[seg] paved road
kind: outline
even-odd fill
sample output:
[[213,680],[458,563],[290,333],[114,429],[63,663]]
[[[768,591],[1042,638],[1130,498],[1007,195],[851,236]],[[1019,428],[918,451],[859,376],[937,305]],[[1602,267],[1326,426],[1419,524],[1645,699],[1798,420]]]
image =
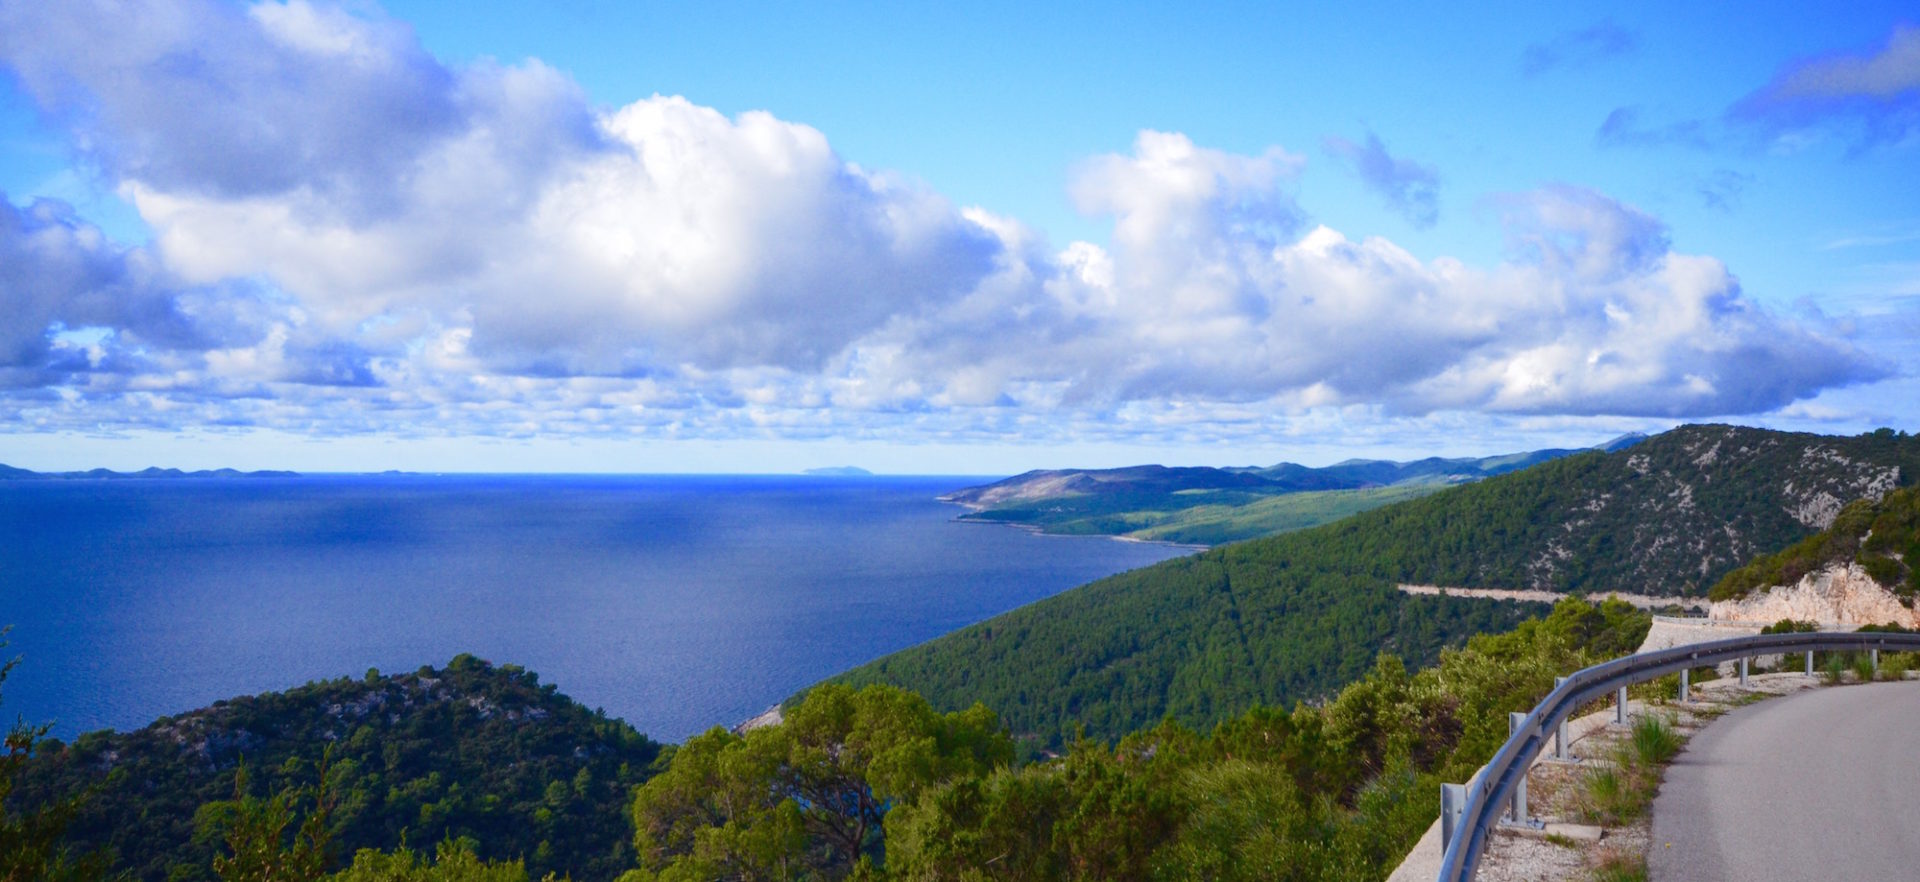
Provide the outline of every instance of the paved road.
[[1920,735],[1920,681],[1813,689],[1737,709],[1699,732],[1671,767],[1654,806],[1649,878],[1663,882],[1802,882],[1806,880],[1920,879],[1920,768],[1915,735]]

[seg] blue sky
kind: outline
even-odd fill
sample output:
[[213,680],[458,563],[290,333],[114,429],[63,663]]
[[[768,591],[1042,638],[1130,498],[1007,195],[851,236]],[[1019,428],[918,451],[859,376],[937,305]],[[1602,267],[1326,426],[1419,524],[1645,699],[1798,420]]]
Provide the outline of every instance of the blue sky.
[[1386,6],[972,4],[945,10],[874,4],[522,4],[105,2],[0,6],[0,460],[30,467],[221,465],[323,469],[777,471],[850,461],[883,471],[981,473],[1138,462],[1234,464],[1501,452],[1714,419],[1829,433],[1920,424],[1920,21],[1896,4],[1564,7],[1418,11]]

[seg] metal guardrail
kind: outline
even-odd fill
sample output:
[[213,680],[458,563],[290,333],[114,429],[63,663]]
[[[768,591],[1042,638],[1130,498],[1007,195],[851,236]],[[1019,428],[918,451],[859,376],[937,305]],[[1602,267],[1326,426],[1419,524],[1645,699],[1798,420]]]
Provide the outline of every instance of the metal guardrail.
[[[1755,656],[1805,652],[1810,675],[1813,651],[1873,651],[1877,667],[1878,650],[1920,651],[1920,634],[1878,633],[1805,632],[1732,638],[1633,655],[1585,668],[1565,678],[1523,718],[1512,720],[1513,734],[1471,783],[1443,793],[1443,829],[1449,828],[1438,882],[1471,882],[1492,830],[1516,794],[1525,794],[1525,775],[1551,735],[1558,736],[1559,750],[1565,747],[1563,725],[1577,709],[1614,693],[1624,716],[1626,686],[1681,671],[1680,700],[1687,700],[1687,670],[1737,660],[1742,661],[1743,682],[1746,674],[1746,660]],[[1457,811],[1457,821],[1447,816]]]

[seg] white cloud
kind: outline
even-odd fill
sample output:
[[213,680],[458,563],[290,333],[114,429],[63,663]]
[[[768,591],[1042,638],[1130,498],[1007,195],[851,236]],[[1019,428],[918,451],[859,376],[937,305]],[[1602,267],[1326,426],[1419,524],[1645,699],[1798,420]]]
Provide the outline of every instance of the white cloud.
[[[1833,332],[1768,315],[1714,258],[1674,253],[1657,220],[1594,192],[1558,186],[1499,200],[1514,256],[1491,268],[1417,257],[1391,242],[1310,225],[1289,189],[1305,160],[1278,148],[1247,156],[1198,146],[1181,133],[1141,132],[1131,152],[1086,160],[1068,186],[1077,206],[1114,224],[1110,241],[1053,247],[1015,220],[956,206],[918,183],[842,159],[820,131],[757,111],[732,118],[672,96],[596,110],[567,76],[538,62],[447,67],[426,54],[403,25],[301,0],[239,8],[197,0],[83,3],[0,6],[0,60],[73,128],[76,144],[116,180],[157,236],[152,252],[93,247],[106,261],[142,265],[141,312],[96,308],[93,282],[0,292],[25,303],[2,334],[34,372],[3,405],[20,427],[263,425],[321,434],[370,432],[675,437],[1043,437],[1065,432],[1251,435],[1271,431],[1273,415],[1357,408],[1396,413],[1483,411],[1554,415],[1693,416],[1760,412],[1881,373],[1881,367]],[[47,335],[56,322],[112,329],[94,342]],[[141,362],[101,368],[134,340]],[[38,372],[61,358],[72,370]]]

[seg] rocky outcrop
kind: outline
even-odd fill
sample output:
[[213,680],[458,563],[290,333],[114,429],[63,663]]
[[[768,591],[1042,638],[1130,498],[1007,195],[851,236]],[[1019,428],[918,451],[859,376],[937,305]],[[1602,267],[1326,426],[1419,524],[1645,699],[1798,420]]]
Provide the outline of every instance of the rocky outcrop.
[[1715,602],[1709,612],[1712,619],[1769,624],[1784,619],[1815,622],[1824,625],[1895,624],[1910,628],[1920,626],[1920,617],[1889,590],[1875,581],[1858,564],[1834,565],[1808,574],[1792,586],[1775,586],[1762,593],[1756,592],[1743,599]]

